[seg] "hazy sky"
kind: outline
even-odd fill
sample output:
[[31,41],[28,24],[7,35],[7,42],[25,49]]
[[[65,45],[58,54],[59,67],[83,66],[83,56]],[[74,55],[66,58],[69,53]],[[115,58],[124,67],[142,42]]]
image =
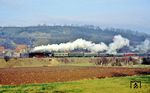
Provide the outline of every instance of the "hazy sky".
[[109,27],[122,28],[135,30],[142,31],[150,33],[150,0],[0,0],[0,26],[24,26],[42,24],[87,24],[96,25],[104,27]]

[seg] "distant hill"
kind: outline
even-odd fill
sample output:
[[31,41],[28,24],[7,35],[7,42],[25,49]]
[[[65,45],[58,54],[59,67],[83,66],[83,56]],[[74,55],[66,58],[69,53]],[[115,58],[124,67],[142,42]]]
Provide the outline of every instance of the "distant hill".
[[120,29],[110,28],[102,29],[99,27],[94,26],[90,25],[86,25],[88,26],[38,26],[20,27],[0,27],[0,44],[1,46],[5,46],[7,48],[15,48],[16,44],[25,44],[33,46],[49,44],[56,43],[60,43],[64,42],[73,41],[79,38],[82,38],[86,40],[92,41],[96,43],[104,42],[107,44],[111,42],[114,35],[118,35],[119,34],[129,39],[131,45],[136,45],[143,41],[147,38],[150,38],[150,35],[148,34],[143,33],[129,30]]

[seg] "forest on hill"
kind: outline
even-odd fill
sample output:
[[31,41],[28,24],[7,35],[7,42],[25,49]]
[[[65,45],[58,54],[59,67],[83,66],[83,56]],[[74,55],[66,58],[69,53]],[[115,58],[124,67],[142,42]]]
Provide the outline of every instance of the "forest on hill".
[[102,29],[101,27],[91,25],[77,26],[59,26],[61,25],[49,26],[44,25],[40,26],[36,26],[20,27],[0,27],[0,46],[5,46],[3,47],[13,49],[18,44],[26,44],[31,46],[32,47],[40,45],[55,44],[64,43],[69,41],[73,41],[79,38],[80,38],[97,43],[103,42],[107,44],[108,44],[111,42],[112,42],[114,36],[119,34],[120,35],[130,40],[130,45],[137,45],[144,41],[145,39],[150,38],[150,35],[148,34],[136,31],[127,30],[123,29],[110,28],[106,28]]

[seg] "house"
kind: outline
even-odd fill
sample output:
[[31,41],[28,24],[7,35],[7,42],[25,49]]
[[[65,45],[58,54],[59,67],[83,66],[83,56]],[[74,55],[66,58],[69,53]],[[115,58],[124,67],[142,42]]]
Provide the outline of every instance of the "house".
[[28,47],[27,45],[21,44],[19,45],[17,45],[15,51],[17,53],[25,53],[27,51]]

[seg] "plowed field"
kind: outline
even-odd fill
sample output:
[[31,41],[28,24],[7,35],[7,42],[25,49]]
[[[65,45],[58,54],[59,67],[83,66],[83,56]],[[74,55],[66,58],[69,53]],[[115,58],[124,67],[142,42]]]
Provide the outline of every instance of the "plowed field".
[[0,69],[0,85],[17,85],[24,84],[39,83],[43,83],[58,82],[73,81],[73,80],[88,79],[109,77],[122,76],[141,75],[150,74],[150,68],[134,68],[116,67],[87,67],[63,66],[58,66],[54,67],[44,67],[26,68],[4,68]]

